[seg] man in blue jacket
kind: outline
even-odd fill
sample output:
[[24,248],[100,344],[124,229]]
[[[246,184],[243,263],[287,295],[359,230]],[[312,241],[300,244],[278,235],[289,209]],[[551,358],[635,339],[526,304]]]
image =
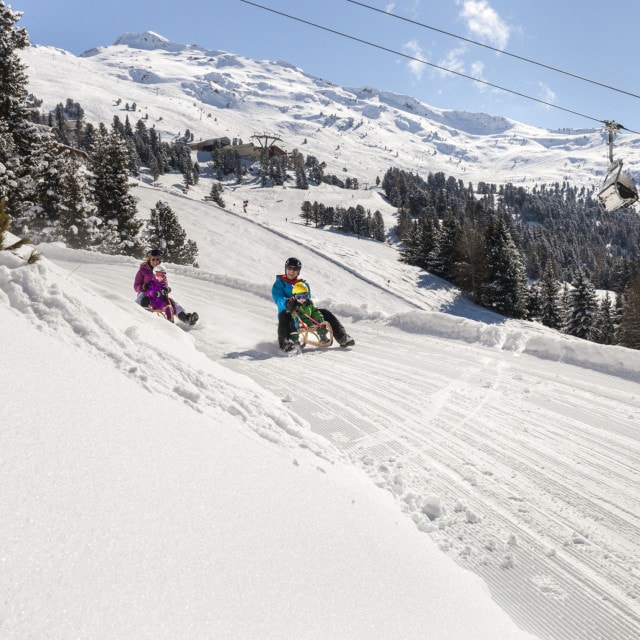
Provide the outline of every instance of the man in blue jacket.
[[[299,259],[292,257],[285,262],[285,273],[277,276],[272,288],[272,297],[278,308],[278,340],[280,348],[285,351],[290,351],[296,346],[289,338],[290,333],[296,330],[292,323],[291,312],[296,306],[292,296],[293,285],[301,281],[311,290],[309,283],[299,277],[302,265]],[[322,315],[331,325],[334,337],[341,347],[355,346],[355,342],[348,334],[343,326],[333,313],[326,309],[319,309]]]

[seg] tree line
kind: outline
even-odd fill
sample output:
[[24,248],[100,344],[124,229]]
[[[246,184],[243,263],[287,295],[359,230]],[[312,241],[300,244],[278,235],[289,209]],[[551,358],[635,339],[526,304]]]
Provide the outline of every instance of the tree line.
[[[604,213],[587,189],[578,189],[566,183],[536,187],[530,192],[520,187],[479,183],[476,189],[442,173],[429,174],[427,179],[392,167],[385,174],[382,187],[387,198],[398,210],[397,234],[403,243],[400,260],[424,269],[454,284],[475,303],[509,317],[534,320],[572,335],[601,343],[640,348],[640,220],[635,212],[625,211],[614,215]],[[613,291],[600,300],[596,294],[596,287]]]
[[373,214],[359,204],[354,207],[329,206],[316,202],[304,201],[301,206],[301,212],[300,217],[304,220],[306,225],[313,224],[317,227],[331,226],[347,233],[355,234],[360,237],[370,238],[380,241],[384,241],[386,237],[385,226],[381,212],[377,209]]

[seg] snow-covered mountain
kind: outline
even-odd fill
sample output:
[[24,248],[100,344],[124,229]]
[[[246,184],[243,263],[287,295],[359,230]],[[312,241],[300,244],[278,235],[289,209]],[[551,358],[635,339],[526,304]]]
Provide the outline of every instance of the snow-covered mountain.
[[[35,46],[24,52],[32,93],[45,100],[45,109],[71,98],[82,104],[89,121],[111,122],[114,115],[125,118],[125,104],[136,104],[137,112],[128,114],[131,121],[144,117],[170,140],[188,129],[197,140],[225,136],[249,142],[252,135],[267,132],[280,137],[284,148],[316,156],[327,163],[327,173],[356,177],[361,184],[371,184],[391,166],[423,174],[440,171],[466,182],[511,182],[529,187],[536,183],[568,180],[579,186],[598,187],[608,166],[608,150],[603,132],[595,122],[591,128],[553,132],[525,125],[499,116],[435,109],[413,98],[369,87],[351,88],[337,86],[329,80],[312,77],[285,61],[254,61],[232,53],[173,43],[153,32],[121,35],[112,46],[93,49],[78,57],[55,48]],[[624,132],[617,139],[616,154],[631,166],[640,165],[640,136]]]
[[[398,260],[395,246],[304,226],[298,217],[303,199],[380,209],[390,223],[393,213],[376,188],[347,192],[325,184],[307,191],[226,183],[224,209],[204,200],[212,180],[207,176],[183,194],[181,175],[162,175],[156,184],[144,173],[132,189],[143,217],[160,200],[167,202],[198,246],[200,269],[167,264],[174,295],[189,310],[197,310],[202,319],[192,332],[150,316],[132,302],[136,259],[71,250],[59,244],[39,245],[45,260],[32,266],[11,252],[0,252],[0,323],[4,339],[0,378],[0,631],[3,638],[177,638],[371,640],[525,640],[530,632],[542,640],[631,640],[640,636],[640,470],[640,352],[581,341],[528,322],[508,320],[472,305],[444,282]],[[532,146],[566,162],[578,152],[584,176],[604,148],[597,132],[549,133],[496,118],[425,109],[430,119],[413,114],[401,98],[370,90],[350,91],[307,76],[285,63],[253,62],[231,54],[175,44],[148,33],[81,57],[39,46],[24,53],[33,92],[50,107],[69,98],[80,102],[90,120],[109,122],[128,101],[169,137],[190,128],[200,138],[274,132],[290,146],[328,161],[330,173],[343,171],[370,183],[391,164],[416,170],[420,156],[407,153],[437,143],[463,143],[481,159],[457,163],[441,151],[423,156],[423,171],[459,166],[464,181],[508,179],[500,156],[522,151],[522,165],[534,170]],[[356,346],[282,357],[276,346],[271,284],[288,256],[299,256],[318,302],[334,310],[356,340]],[[544,164],[560,179],[556,162]]]

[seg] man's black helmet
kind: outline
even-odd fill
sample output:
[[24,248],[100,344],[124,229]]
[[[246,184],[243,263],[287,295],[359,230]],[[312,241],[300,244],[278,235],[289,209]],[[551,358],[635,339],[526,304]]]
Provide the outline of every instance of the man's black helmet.
[[148,251],[148,257],[162,257],[162,250],[160,249],[155,248]]
[[302,265],[300,260],[294,257],[291,257],[286,260],[285,266],[285,270],[287,268],[291,268],[295,269],[300,272]]

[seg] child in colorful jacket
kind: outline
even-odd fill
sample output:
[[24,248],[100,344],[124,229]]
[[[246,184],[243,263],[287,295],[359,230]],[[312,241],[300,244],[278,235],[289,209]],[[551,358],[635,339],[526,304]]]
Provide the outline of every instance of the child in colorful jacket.
[[171,289],[168,285],[166,270],[164,266],[157,264],[152,271],[152,277],[144,283],[143,295],[140,301],[141,306],[156,311],[163,311],[168,319],[172,320],[175,315],[182,321],[190,325],[194,325],[199,318],[197,313],[186,313],[183,307],[169,296]]
[[311,300],[308,286],[303,282],[297,282],[292,289],[292,297],[295,304],[290,304],[291,310],[291,316],[296,329],[289,334],[289,341],[298,342],[299,335],[298,331],[306,326],[317,330],[318,337],[321,344],[326,344],[330,343],[330,339],[324,326],[319,328],[316,323],[320,324],[324,322],[324,316]]

